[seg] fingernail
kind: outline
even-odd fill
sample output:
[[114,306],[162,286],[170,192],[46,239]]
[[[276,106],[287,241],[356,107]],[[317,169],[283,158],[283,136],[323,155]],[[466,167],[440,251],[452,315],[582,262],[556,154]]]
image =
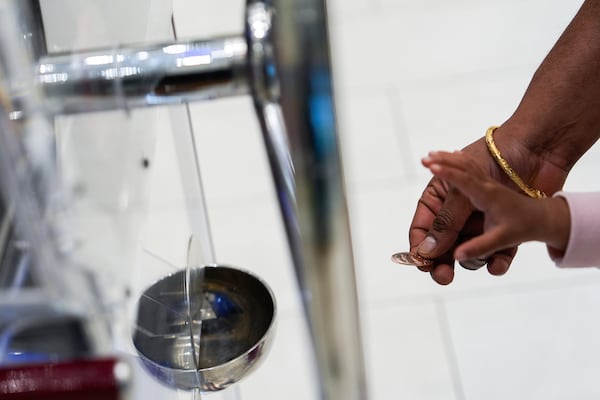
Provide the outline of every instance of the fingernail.
[[431,172],[435,173],[439,173],[442,169],[440,165],[438,164],[430,164],[428,168],[429,168]]
[[435,249],[437,243],[436,242],[435,238],[431,236],[427,236],[419,246],[417,252],[421,255],[425,256],[430,253]]

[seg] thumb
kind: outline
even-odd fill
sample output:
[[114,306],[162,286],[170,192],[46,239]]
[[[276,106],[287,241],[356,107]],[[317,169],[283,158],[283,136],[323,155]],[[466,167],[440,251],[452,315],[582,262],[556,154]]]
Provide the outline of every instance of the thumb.
[[456,246],[459,233],[463,228],[473,210],[472,206],[469,200],[457,190],[453,188],[451,188],[442,206],[436,214],[431,227],[426,236],[417,249],[417,253],[426,258],[437,258]]

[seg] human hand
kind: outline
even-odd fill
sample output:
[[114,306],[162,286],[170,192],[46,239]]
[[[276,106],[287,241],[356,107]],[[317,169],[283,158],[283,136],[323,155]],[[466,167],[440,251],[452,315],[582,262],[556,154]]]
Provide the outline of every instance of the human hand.
[[[454,277],[454,258],[453,253],[456,246],[468,238],[481,234],[483,227],[483,217],[472,205],[469,200],[458,190],[439,177],[434,176],[427,185],[420,198],[409,231],[410,251],[426,258],[434,259],[433,265],[418,267],[422,271],[430,273],[433,280],[440,284],[445,285],[451,283]],[[488,170],[488,175],[494,172],[494,166],[482,139],[466,147],[463,151],[472,155],[473,167],[479,169],[482,175]],[[488,271],[494,275],[501,275],[507,271],[516,252],[515,248],[506,250],[488,258]],[[496,174],[497,179],[501,179],[501,174]]]
[[[409,231],[410,251],[435,261],[431,266],[418,267],[423,271],[430,273],[434,281],[443,285],[451,283],[454,277],[454,250],[461,243],[483,232],[483,216],[460,191],[441,178],[434,176],[430,181],[419,199]],[[569,170],[559,166],[549,158],[543,147],[537,147],[533,150],[526,146],[524,140],[511,135],[520,133],[518,127],[507,128],[503,125],[495,136],[496,143],[502,151],[503,155],[526,182],[550,194],[561,188]],[[490,156],[483,138],[462,149],[463,153],[469,155],[472,169],[479,169],[479,173],[503,184],[512,190],[519,191]],[[517,247],[509,247],[488,255],[486,260],[489,273],[493,275],[502,275],[508,270],[517,250]]]
[[[527,184],[550,195],[561,188],[569,171],[577,161],[600,137],[600,115],[597,111],[600,106],[600,69],[597,61],[600,56],[600,8],[597,1],[586,0],[579,11],[536,71],[515,113],[496,131],[495,140],[505,159]],[[441,284],[449,284],[454,278],[453,249],[467,238],[481,233],[483,228],[481,216],[461,193],[438,177],[434,177],[428,184],[419,200],[409,231],[410,251],[434,260],[433,265],[419,268],[431,273],[432,279]],[[473,163],[487,176],[517,190],[489,156],[484,140],[480,139],[462,150],[473,157]],[[507,271],[516,252],[516,246],[490,255],[487,260],[488,271],[495,276]]]
[[460,152],[432,152],[421,161],[434,175],[455,187],[469,200],[473,207],[484,214],[483,233],[457,246],[452,257],[461,262],[472,259],[485,259],[491,254],[518,246],[522,242],[537,240],[544,242],[561,251],[566,248],[569,234],[569,210],[565,200],[560,197],[543,199],[535,199],[513,191],[487,176],[476,166],[475,161],[467,154]]

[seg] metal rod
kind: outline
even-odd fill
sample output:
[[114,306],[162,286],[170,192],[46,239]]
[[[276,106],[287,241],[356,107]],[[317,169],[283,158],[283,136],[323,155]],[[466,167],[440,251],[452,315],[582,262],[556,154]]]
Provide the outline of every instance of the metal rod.
[[20,5],[17,9],[18,17],[18,21],[20,25],[20,29],[23,34],[24,43],[25,47],[35,60],[47,54],[47,45],[42,13],[41,9],[40,0],[21,0]]
[[0,275],[2,275],[1,269],[3,268],[3,260],[6,249],[11,231],[12,227],[13,212],[11,208],[7,209],[3,208],[3,200],[0,196]]
[[213,39],[139,47],[105,49],[80,53],[53,55],[42,58],[38,66],[39,82],[46,99],[47,110],[52,114],[66,114],[143,107],[154,105],[181,104],[192,101],[205,100],[248,93],[246,81],[246,42],[243,37],[232,36]]
[[327,400],[366,400],[367,394],[352,249],[336,127],[325,4],[323,0],[281,0],[265,1],[249,0],[247,6],[247,19],[246,34],[248,38],[252,93],[263,132],[306,315],[309,322],[320,382],[321,398]]

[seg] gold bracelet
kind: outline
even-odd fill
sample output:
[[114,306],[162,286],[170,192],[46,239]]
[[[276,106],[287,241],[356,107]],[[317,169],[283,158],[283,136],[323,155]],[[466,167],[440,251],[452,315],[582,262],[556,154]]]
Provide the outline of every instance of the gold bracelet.
[[506,160],[502,157],[500,152],[496,146],[493,139],[493,133],[499,127],[495,126],[491,126],[486,132],[485,138],[488,149],[491,155],[497,163],[513,182],[524,192],[529,196],[533,198],[544,198],[548,196],[542,191],[532,188],[523,181],[520,177],[512,168]]

